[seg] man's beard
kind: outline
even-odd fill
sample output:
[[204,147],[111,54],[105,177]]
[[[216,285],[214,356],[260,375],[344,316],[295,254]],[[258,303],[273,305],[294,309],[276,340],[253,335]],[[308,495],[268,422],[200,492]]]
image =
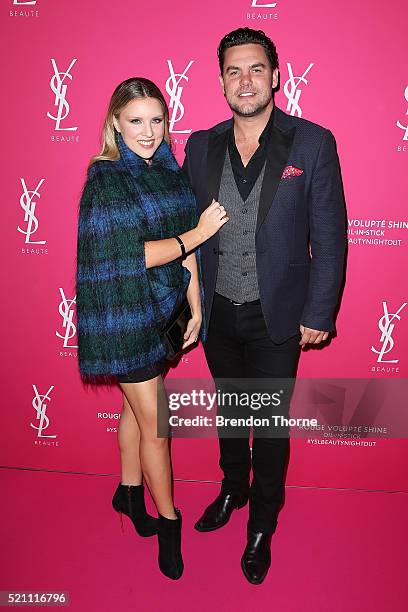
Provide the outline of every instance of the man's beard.
[[270,103],[272,99],[272,91],[270,96],[260,101],[257,106],[254,107],[250,110],[244,111],[240,109],[237,105],[232,102],[226,97],[227,102],[232,111],[236,114],[241,117],[254,117],[262,113],[265,109]]

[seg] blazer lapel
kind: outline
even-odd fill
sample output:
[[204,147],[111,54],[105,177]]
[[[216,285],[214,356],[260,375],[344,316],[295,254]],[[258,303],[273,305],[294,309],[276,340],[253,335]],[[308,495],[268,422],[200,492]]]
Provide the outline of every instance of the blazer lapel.
[[277,126],[276,120],[272,129],[268,145],[266,164],[263,182],[261,190],[257,219],[256,233],[258,231],[266,216],[270,208],[276,193],[283,171],[287,164],[295,133],[296,128],[292,127],[287,131],[283,131]]
[[211,202],[212,198],[218,201],[220,184],[225,158],[227,148],[228,136],[228,130],[220,132],[211,131],[209,135],[207,158],[207,176],[208,194]]

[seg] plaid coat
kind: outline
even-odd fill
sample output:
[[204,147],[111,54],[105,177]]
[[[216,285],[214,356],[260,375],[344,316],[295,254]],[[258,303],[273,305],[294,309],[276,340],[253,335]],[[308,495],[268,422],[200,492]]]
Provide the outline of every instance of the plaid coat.
[[155,153],[152,165],[147,165],[144,160],[129,149],[120,135],[117,139],[120,155],[118,161],[96,161],[89,170],[80,204],[77,251],[77,319],[79,367],[82,376],[88,377],[124,374],[134,369],[152,364],[165,357],[165,348],[161,339],[161,331],[184,296],[190,280],[190,273],[178,259],[167,264],[147,269],[145,263],[144,242],[172,237],[191,229],[198,223],[194,197],[168,145],[163,141]]

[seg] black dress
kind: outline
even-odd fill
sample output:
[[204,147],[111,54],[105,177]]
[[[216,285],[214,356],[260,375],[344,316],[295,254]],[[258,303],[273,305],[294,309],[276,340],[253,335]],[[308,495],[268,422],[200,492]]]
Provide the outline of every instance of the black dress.
[[117,375],[116,378],[119,383],[130,383],[143,382],[151,379],[163,373],[166,367],[167,361],[164,359],[155,363],[132,371],[127,374]]

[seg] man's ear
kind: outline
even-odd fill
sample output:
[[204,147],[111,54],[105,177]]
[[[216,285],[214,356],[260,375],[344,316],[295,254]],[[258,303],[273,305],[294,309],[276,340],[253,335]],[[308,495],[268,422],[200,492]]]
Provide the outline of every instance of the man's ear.
[[277,68],[275,68],[272,74],[272,89],[276,89],[278,85],[279,81],[279,69]]
[[219,78],[219,80],[221,87],[222,90],[224,95],[225,95],[225,90],[224,81],[222,76],[220,73]]

